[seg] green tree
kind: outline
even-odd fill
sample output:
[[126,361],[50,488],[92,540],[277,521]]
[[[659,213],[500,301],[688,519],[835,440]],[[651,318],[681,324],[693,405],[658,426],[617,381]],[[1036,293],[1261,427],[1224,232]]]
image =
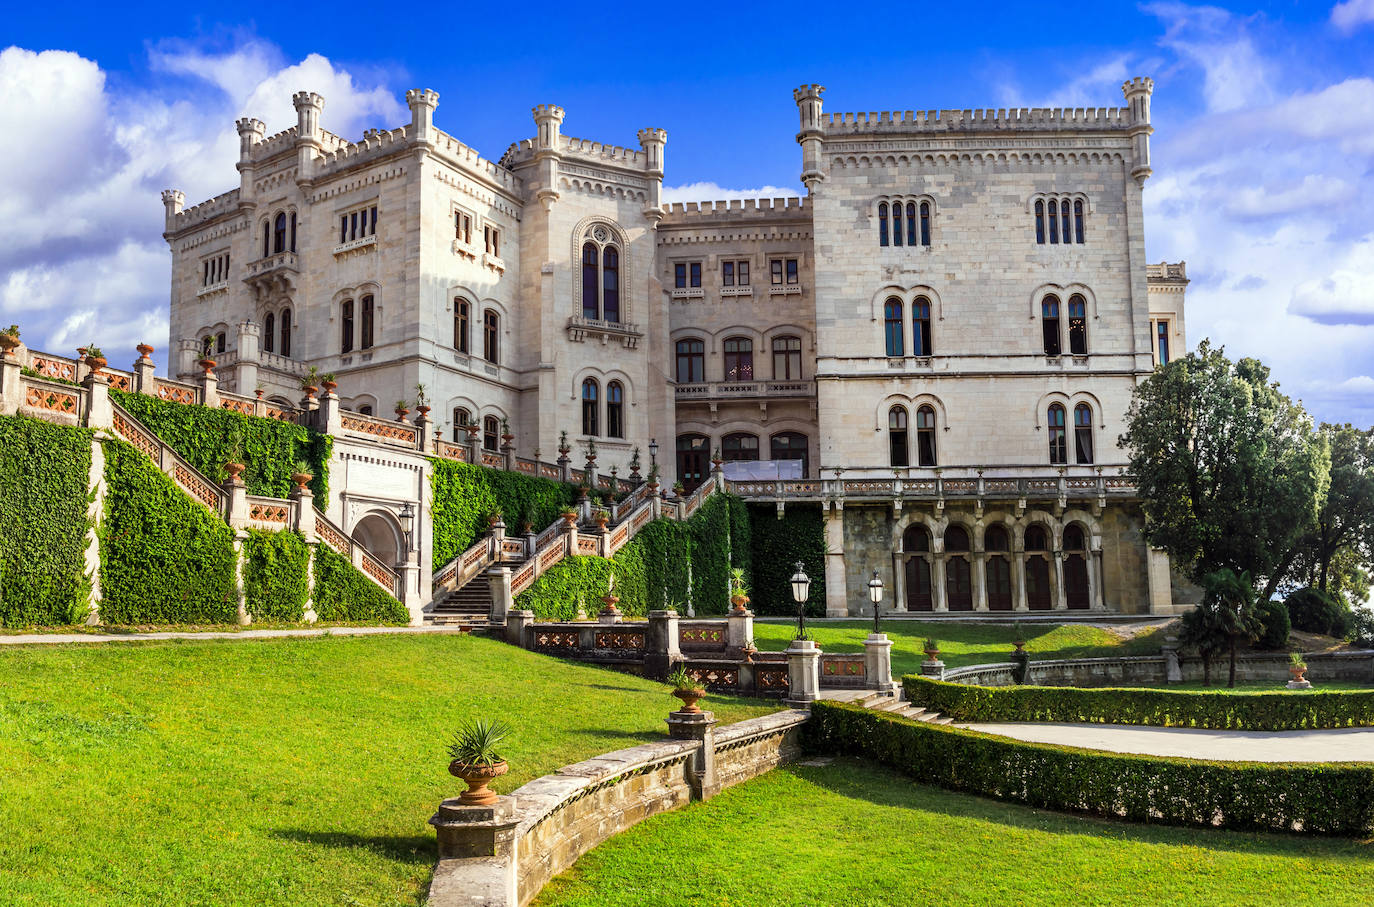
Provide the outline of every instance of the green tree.
[[1128,429],[1119,442],[1129,452],[1131,467],[1143,500],[1148,541],[1168,552],[1178,568],[1195,582],[1223,568],[1266,580],[1262,597],[1268,600],[1290,571],[1304,539],[1315,523],[1319,501],[1328,483],[1329,457],[1324,443],[1314,434],[1307,414],[1269,382],[1269,370],[1255,359],[1232,362],[1205,340],[1197,351],[1163,366],[1137,387],[1128,414]]
[[1211,686],[1211,665],[1213,657],[1225,650],[1227,642],[1225,618],[1213,603],[1205,602],[1197,607],[1185,613],[1181,621],[1179,640],[1184,647],[1195,649],[1201,658],[1203,666],[1203,686]]
[[1368,574],[1374,566],[1374,428],[1362,431],[1350,425],[1323,424],[1317,430],[1330,452],[1330,483],[1320,500],[1316,519],[1303,540],[1297,556],[1298,575],[1323,592],[1344,595],[1351,606],[1363,602],[1368,594]]
[[1253,643],[1265,631],[1253,582],[1249,572],[1236,573],[1228,568],[1224,568],[1204,576],[1202,583],[1208,602],[1215,610],[1220,628],[1225,637],[1229,657],[1228,688],[1235,688],[1237,642],[1243,638]]

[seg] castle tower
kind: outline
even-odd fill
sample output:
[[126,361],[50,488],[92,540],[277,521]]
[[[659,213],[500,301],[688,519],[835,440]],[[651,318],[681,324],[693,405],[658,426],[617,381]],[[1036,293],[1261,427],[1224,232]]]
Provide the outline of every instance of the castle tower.
[[663,217],[661,202],[661,189],[664,172],[664,151],[667,139],[666,130],[659,128],[640,129],[637,136],[646,159],[646,174],[649,178],[649,196],[644,212],[645,217],[655,224]]
[[236,167],[241,174],[240,197],[240,208],[253,208],[253,198],[254,172],[252,157],[254,147],[261,142],[265,134],[265,123],[259,119],[245,117],[237,120],[236,125],[240,140],[240,159]]
[[433,128],[433,113],[437,109],[439,94],[431,89],[412,89],[406,92],[406,100],[411,113],[411,139],[417,143],[431,143]]
[[1153,133],[1150,110],[1153,80],[1147,77],[1137,77],[1123,84],[1122,90],[1130,110],[1132,127],[1130,131],[1134,153],[1134,164],[1132,175],[1141,187],[1151,174],[1149,138]]
[[308,185],[313,175],[313,161],[322,148],[319,138],[319,119],[324,106],[324,98],[316,93],[302,91],[293,95],[293,103],[298,115],[296,143],[298,158],[297,182]]
[[807,84],[794,90],[794,99],[799,109],[800,119],[800,131],[796,137],[803,150],[803,167],[801,178],[809,193],[813,192],[816,184],[825,178],[821,170],[821,151],[824,139],[822,120],[823,111],[821,98],[825,87],[817,84]]
[[539,163],[539,179],[542,184],[536,195],[546,211],[550,209],[553,202],[560,198],[556,188],[561,141],[561,126],[565,113],[562,108],[551,104],[536,105],[531,111],[536,125],[535,158]]
[[167,189],[162,191],[161,196],[164,205],[166,230],[171,230],[173,219],[183,210],[185,195],[180,189]]

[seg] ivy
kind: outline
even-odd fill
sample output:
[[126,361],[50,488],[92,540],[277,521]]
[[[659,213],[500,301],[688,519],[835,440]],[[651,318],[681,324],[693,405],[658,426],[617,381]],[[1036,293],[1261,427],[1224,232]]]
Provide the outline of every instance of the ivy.
[[519,533],[523,519],[529,519],[536,531],[541,531],[556,520],[561,512],[575,503],[576,493],[573,486],[542,478],[432,457],[433,562],[437,565],[445,565],[480,539],[488,531],[490,515],[499,511],[503,516],[510,536]]
[[757,614],[776,615],[796,615],[797,607],[791,596],[790,578],[795,570],[795,564],[799,559],[811,581],[806,613],[821,616],[825,611],[825,575],[826,547],[822,514],[818,505],[788,505],[780,519],[773,505],[747,505],[750,521],[752,570],[751,607]]
[[696,614],[725,614],[729,607],[731,533],[730,506],[728,498],[725,494],[712,494],[706,498],[698,510],[687,522],[691,534],[690,559],[692,570],[692,596]]
[[277,621],[300,621],[303,617],[308,598],[309,547],[299,535],[292,531],[274,532],[250,530],[243,546],[244,568],[243,572],[245,599],[248,613],[255,619]]
[[106,490],[105,513],[100,529],[102,603],[99,609],[103,623],[113,624],[233,622],[237,617],[235,557],[232,532],[219,516],[188,496],[136,449],[120,440],[104,441]]
[[352,565],[347,559],[322,543],[316,546],[315,567],[314,607],[320,620],[335,622],[372,623],[403,625],[409,623],[410,615],[404,605],[384,591]]
[[294,485],[290,478],[301,461],[314,477],[310,485],[318,509],[325,510],[328,500],[328,465],[332,448],[332,438],[308,428],[273,419],[245,415],[229,410],[174,403],[142,394],[111,390],[111,398],[208,478],[221,483],[228,477],[223,465],[235,460],[246,465],[242,477],[250,494],[287,498]]
[[85,568],[88,493],[92,432],[83,428],[60,426],[25,417],[0,417],[0,626],[11,627],[79,623],[87,614],[90,588]]

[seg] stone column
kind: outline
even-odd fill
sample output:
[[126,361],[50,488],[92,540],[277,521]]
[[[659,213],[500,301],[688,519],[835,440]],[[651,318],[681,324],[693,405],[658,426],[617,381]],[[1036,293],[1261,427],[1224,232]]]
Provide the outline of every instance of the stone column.
[[973,594],[975,611],[989,611],[986,590],[986,552],[977,552],[973,554],[972,573]]
[[239,626],[250,626],[253,618],[247,609],[244,570],[245,566],[244,543],[248,537],[246,529],[236,529],[232,545],[235,561],[235,587],[234,592],[237,605],[236,612],[236,620]]
[[496,803],[489,806],[470,806],[462,804],[457,797],[444,800],[429,822],[435,829],[438,843],[439,861],[430,890],[430,903],[439,904],[467,903],[513,907],[519,906],[516,849],[519,817],[514,796],[499,796]]
[[933,609],[937,612],[948,612],[948,601],[946,581],[946,557],[941,553],[937,553],[932,559],[932,579]]
[[1103,553],[1100,547],[1090,552],[1089,563],[1090,601],[1092,610],[1099,611],[1105,610],[1104,595],[1102,586],[1103,574]]
[[313,495],[308,485],[298,487],[292,490],[290,497],[297,505],[294,524],[292,528],[308,543],[316,542],[316,518],[313,503]]
[[0,354],[0,415],[14,415],[24,401],[22,385],[22,365],[14,353]]
[[675,610],[651,610],[648,615],[648,626],[646,632],[645,659],[645,675],[654,679],[664,679],[673,670],[674,666],[684,660],[679,646],[679,617]]
[[157,396],[157,384],[155,374],[155,364],[149,355],[155,350],[152,346],[145,344],[138,344],[137,349],[140,355],[133,365],[134,377],[132,390],[138,393],[153,396]]
[[1064,587],[1063,566],[1063,551],[1055,550],[1051,553],[1054,569],[1053,574],[1055,586],[1053,600],[1053,606],[1055,610],[1067,610],[1067,600]]
[[417,432],[417,450],[423,453],[431,452],[435,449],[434,438],[433,421],[430,417],[426,408],[422,408],[414,421]]
[[694,799],[707,800],[720,791],[721,785],[717,777],[714,740],[714,727],[717,723],[711,711],[673,711],[666,720],[671,738],[677,740],[695,740],[700,744],[689,761],[687,778]]
[[865,640],[865,659],[866,687],[873,690],[892,691],[895,687],[891,674],[891,649],[893,644],[885,633],[870,633]]
[[510,568],[502,564],[489,568],[487,572],[491,596],[491,608],[489,618],[490,622],[495,625],[504,624],[513,608],[513,596],[511,590],[511,573]]
[[842,505],[835,501],[826,511],[825,523],[826,545],[825,576],[825,604],[827,617],[847,617],[849,613],[848,606]]
[[820,689],[819,682],[819,666],[821,651],[813,640],[793,640],[787,651],[789,671],[789,694],[784,703],[795,708],[809,708],[810,703],[818,698]]
[[1014,607],[1016,611],[1028,611],[1028,604],[1026,590],[1026,575],[1024,551],[1014,549],[1012,553],[1015,589],[1015,596]]
[[243,530],[247,528],[249,520],[249,511],[246,486],[241,478],[229,477],[222,485],[225,495],[225,521],[232,529]]
[[218,380],[213,369],[205,369],[200,377],[201,391],[201,404],[212,409],[218,409],[220,405],[220,399],[218,389]]
[[752,628],[754,613],[746,609],[742,613],[738,613],[733,610],[727,614],[727,650],[732,653],[738,653],[753,650],[753,635]]
[[892,611],[902,613],[907,612],[906,581],[904,558],[902,552],[894,552],[893,557],[893,569],[894,583],[892,607]]
[[335,436],[340,436],[343,432],[341,418],[342,409],[339,396],[334,391],[326,391],[320,396],[319,406],[314,415],[316,430],[325,433]]
[[87,392],[87,406],[83,421],[86,427],[94,429],[109,429],[113,427],[113,410],[109,395],[108,377],[90,373],[82,380]]
[[88,626],[97,626],[101,624],[100,607],[102,596],[100,565],[99,524],[104,512],[105,485],[104,478],[105,461],[102,442],[91,439],[91,461],[88,476],[88,492],[90,496],[87,513],[88,526],[85,538],[85,568],[91,579],[89,598],[90,609],[84,622]]
[[259,324],[250,320],[246,320],[238,324],[237,339],[238,359],[236,365],[236,392],[243,396],[252,396],[258,386],[261,338]]

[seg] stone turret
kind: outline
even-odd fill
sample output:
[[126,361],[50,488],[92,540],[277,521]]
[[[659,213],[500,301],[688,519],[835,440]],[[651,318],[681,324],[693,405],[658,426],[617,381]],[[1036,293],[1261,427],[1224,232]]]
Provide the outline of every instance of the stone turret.
[[308,184],[313,176],[313,164],[321,149],[319,119],[324,106],[324,98],[317,93],[302,91],[293,95],[293,103],[298,115],[296,142],[298,161],[297,181]]
[[406,92],[406,100],[411,113],[411,139],[417,143],[432,143],[433,125],[433,114],[439,102],[439,93],[429,89],[411,89]]
[[237,168],[241,175],[239,203],[241,209],[252,209],[253,203],[254,169],[252,159],[254,148],[262,141],[265,134],[265,123],[255,118],[244,117],[237,120],[236,125],[240,141],[240,157]]
[[561,141],[561,126],[565,113],[561,107],[551,104],[540,104],[531,109],[537,127],[534,142],[535,160],[539,162],[538,174],[541,187],[535,195],[547,211],[560,196],[556,189]]
[[1131,130],[1134,156],[1132,175],[1141,186],[1151,174],[1149,138],[1153,132],[1150,109],[1153,86],[1153,79],[1146,77],[1138,77],[1122,84],[1122,90],[1130,111]]
[[664,151],[667,140],[667,131],[658,127],[638,130],[637,137],[645,157],[646,174],[649,178],[649,197],[643,214],[655,224],[664,216],[661,204],[661,189],[664,172]]
[[822,123],[824,86],[816,84],[807,84],[794,89],[794,99],[799,109],[800,119],[800,130],[796,138],[803,150],[803,167],[801,178],[809,193],[814,191],[815,185],[825,178],[821,170],[821,154],[824,138],[824,131]]
[[186,195],[179,189],[164,189],[161,194],[165,212],[165,229],[171,230],[174,218],[183,210]]

